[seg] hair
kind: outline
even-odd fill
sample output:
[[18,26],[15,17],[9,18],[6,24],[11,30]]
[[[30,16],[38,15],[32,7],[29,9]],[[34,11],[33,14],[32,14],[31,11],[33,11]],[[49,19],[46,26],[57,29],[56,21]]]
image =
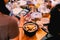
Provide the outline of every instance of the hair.
[[6,14],[9,15],[10,11],[6,8],[4,0],[0,0],[0,11],[2,14]]
[[57,9],[60,9],[60,4],[57,4],[54,8],[53,7],[51,11],[50,14],[51,12],[50,24],[48,25],[48,29],[50,33],[54,36],[60,36],[59,34],[60,32],[60,18],[59,20],[60,15],[60,11]]
[[59,8],[60,10],[60,4],[58,4],[54,7],[57,9],[57,12]]

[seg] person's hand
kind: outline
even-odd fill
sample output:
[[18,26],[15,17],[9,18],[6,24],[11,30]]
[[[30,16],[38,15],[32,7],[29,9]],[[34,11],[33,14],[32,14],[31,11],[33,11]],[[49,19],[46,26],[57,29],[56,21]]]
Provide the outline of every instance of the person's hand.
[[19,25],[19,27],[23,27],[25,20],[25,18],[22,13],[20,16]]

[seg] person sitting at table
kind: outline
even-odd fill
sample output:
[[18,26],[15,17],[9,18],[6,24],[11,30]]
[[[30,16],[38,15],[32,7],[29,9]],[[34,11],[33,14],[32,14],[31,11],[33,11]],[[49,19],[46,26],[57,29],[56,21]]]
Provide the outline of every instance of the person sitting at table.
[[52,37],[47,39],[48,40],[60,40],[60,4],[57,4],[54,8],[53,7],[51,11],[50,14],[51,12],[50,24],[48,26],[49,33],[52,34]]
[[19,40],[19,31],[17,21],[10,16],[8,16],[9,12],[7,8],[5,6],[5,2],[8,2],[8,0],[0,0],[0,40]]

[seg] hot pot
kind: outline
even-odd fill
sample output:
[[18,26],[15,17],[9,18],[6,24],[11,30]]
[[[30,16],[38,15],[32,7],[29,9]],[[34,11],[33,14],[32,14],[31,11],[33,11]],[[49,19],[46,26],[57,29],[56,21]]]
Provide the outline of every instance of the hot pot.
[[35,23],[31,22],[28,22],[24,24],[23,29],[25,34],[30,37],[35,35],[38,30],[39,26]]

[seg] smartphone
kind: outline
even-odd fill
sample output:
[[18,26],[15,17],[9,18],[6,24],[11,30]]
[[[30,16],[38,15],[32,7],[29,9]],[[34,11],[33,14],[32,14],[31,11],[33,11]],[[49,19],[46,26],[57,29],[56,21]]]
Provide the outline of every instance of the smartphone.
[[23,10],[16,15],[16,16],[20,17],[20,13],[21,14],[24,16],[28,14],[29,10],[25,9],[23,9]]
[[26,9],[17,8],[13,9],[13,15],[15,15],[19,20],[20,18],[20,14],[22,14],[24,16],[28,14],[29,10],[27,9]]

